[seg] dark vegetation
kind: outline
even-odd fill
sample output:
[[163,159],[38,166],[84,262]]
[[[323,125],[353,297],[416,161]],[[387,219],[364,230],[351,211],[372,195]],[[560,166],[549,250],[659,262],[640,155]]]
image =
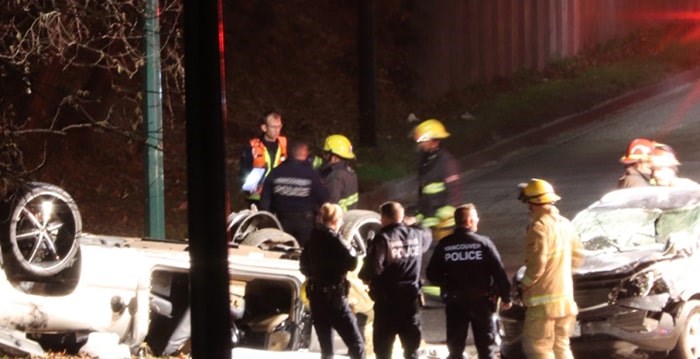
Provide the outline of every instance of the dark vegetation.
[[[423,99],[412,96],[413,77],[406,65],[406,54],[413,41],[408,24],[411,14],[400,0],[377,2],[376,35],[379,140],[378,148],[357,148],[361,192],[370,191],[378,184],[413,172],[416,151],[407,134],[415,124],[408,121],[410,113],[420,120],[433,117],[443,120],[458,141],[447,141],[453,152],[463,155],[561,116],[585,110],[598,103],[696,66],[700,58],[698,42],[686,36],[695,28],[686,24],[649,29],[587,51],[578,57],[554,63],[541,72],[524,69],[510,77],[469,87],[439,99]],[[139,236],[143,234],[144,188],[140,74],[128,65],[132,56],[103,67],[100,56],[74,48],[66,41],[67,52],[45,48],[29,57],[31,63],[0,57],[2,74],[3,156],[24,163],[22,177],[5,167],[2,178],[22,178],[54,183],[66,189],[79,203],[86,232]],[[357,95],[356,22],[355,1],[239,1],[224,1],[226,41],[227,155],[233,210],[240,210],[244,204],[237,192],[237,163],[243,141],[256,134],[258,117],[269,108],[283,112],[286,135],[320,146],[324,136],[338,132],[357,140]],[[164,123],[165,194],[167,235],[172,238],[186,238],[186,186],[185,119],[182,111],[181,34],[174,30],[181,21],[176,0],[163,5],[163,50],[165,100]],[[121,14],[134,21],[140,14],[140,1],[101,1],[101,12],[81,10],[78,1],[71,10],[60,8],[63,22],[80,15],[95,34],[109,34],[110,28],[101,28],[109,14]],[[122,31],[120,41],[105,37],[91,45],[97,48],[127,50],[138,56],[140,25]],[[2,5],[4,23],[28,30],[27,16],[49,11],[48,4],[37,0],[29,12],[11,4]],[[7,26],[0,29],[6,45],[0,52],[10,52],[14,34]],[[83,59],[81,66],[66,63]]]

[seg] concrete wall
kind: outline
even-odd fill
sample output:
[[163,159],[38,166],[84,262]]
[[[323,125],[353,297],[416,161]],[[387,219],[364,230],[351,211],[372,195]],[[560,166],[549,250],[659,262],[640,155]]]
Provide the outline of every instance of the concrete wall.
[[416,44],[410,56],[409,65],[419,80],[415,87],[418,95],[422,97],[436,97],[471,84],[488,81],[500,76],[506,76],[520,69],[543,69],[549,62],[575,55],[585,48],[624,36],[642,27],[660,23],[664,15],[677,12],[700,11],[700,0],[439,0],[431,1],[415,0],[412,19]]

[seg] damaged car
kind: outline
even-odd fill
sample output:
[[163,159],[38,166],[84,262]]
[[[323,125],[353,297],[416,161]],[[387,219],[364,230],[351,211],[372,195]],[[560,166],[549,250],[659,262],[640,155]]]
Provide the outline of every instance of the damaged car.
[[[700,193],[698,189],[654,187],[615,190],[607,194],[574,217],[572,221],[578,231],[586,253],[584,264],[573,271],[574,295],[579,311],[571,340],[573,351],[584,350],[593,341],[607,340],[628,342],[646,351],[667,353],[674,358],[698,358],[700,354],[700,282],[697,277],[700,270]],[[515,299],[513,308],[499,313],[497,326],[504,358],[522,358],[521,339],[525,307]],[[514,279],[514,298],[519,298],[518,283],[524,273],[524,267],[519,270]]]
[[[0,247],[2,268],[0,275],[0,353],[13,356],[43,356],[49,351],[86,354],[100,357],[102,351],[109,351],[109,357],[129,357],[133,354],[169,355],[189,352],[189,266],[190,260],[187,241],[158,240],[90,234],[83,231],[81,216],[76,203],[66,191],[51,184],[32,182],[24,184],[0,205]],[[308,309],[303,305],[301,291],[305,278],[298,269],[299,247],[295,239],[284,232],[275,217],[266,212],[249,210],[229,216],[229,229],[233,235],[229,250],[231,337],[232,347],[266,350],[295,351],[312,347],[312,331]],[[369,211],[351,211],[346,214],[343,232],[359,252],[379,226],[379,214]]]

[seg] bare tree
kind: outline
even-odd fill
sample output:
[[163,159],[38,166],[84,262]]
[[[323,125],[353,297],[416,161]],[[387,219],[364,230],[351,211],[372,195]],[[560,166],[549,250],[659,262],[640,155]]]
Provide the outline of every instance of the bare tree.
[[[0,127],[2,134],[0,141],[0,177],[4,184],[24,177],[43,162],[26,164],[17,139],[28,136],[64,135],[72,129],[87,127],[116,134],[129,140],[144,142],[143,134],[138,130],[142,123],[142,93],[140,73],[144,65],[143,41],[146,0],[5,0],[0,3]],[[161,0],[160,19],[161,56],[165,114],[172,115],[177,109],[174,104],[182,104],[184,99],[184,72],[181,19],[182,5],[181,0]]]

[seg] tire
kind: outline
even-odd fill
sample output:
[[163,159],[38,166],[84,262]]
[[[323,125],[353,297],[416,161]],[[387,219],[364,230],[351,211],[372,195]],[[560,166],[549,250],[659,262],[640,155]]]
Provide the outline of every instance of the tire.
[[227,227],[227,231],[231,231],[236,229],[242,220],[249,215],[251,211],[246,209],[238,212],[233,212],[228,216],[227,220],[228,224]]
[[250,233],[242,240],[241,244],[244,245],[254,246],[264,250],[269,250],[278,245],[283,245],[295,248],[299,248],[299,244],[295,238],[289,234],[279,229],[273,228],[263,228]]
[[700,301],[696,300],[690,300],[684,305],[683,312],[687,314],[684,319],[685,321],[679,337],[678,343],[669,356],[669,358],[680,359],[694,359],[700,357]]
[[366,255],[367,242],[372,239],[381,227],[380,216],[377,212],[366,210],[351,210],[346,212],[343,219],[343,224],[339,232],[343,238],[350,242],[352,247],[355,249],[357,256],[362,256]]
[[241,216],[236,219],[236,223],[232,223],[230,230],[232,234],[232,239],[233,243],[241,243],[249,234],[261,229],[270,228],[276,229],[281,231],[282,227],[279,221],[272,213],[265,211],[249,211],[247,212],[243,211]]
[[31,182],[24,185],[9,198],[3,206],[3,215],[0,227],[2,235],[0,242],[5,270],[9,278],[32,280],[39,280],[54,276],[73,264],[77,255],[82,227],[82,220],[76,203],[70,195],[59,187],[47,183]]

